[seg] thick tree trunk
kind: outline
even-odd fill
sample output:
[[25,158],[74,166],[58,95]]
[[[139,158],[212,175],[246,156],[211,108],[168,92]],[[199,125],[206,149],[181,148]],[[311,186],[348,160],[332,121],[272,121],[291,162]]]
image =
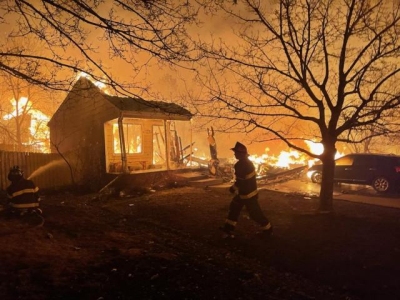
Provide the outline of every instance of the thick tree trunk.
[[320,192],[320,204],[319,211],[322,213],[328,213],[333,212],[333,190],[334,180],[333,182],[334,177],[335,157],[336,151],[335,146],[324,145],[325,150],[321,159],[323,164],[322,174],[323,173]]

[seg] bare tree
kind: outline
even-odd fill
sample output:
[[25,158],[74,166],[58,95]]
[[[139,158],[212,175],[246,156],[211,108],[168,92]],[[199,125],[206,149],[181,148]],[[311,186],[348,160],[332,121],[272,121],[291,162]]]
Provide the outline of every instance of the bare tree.
[[[333,211],[333,188],[334,160],[337,142],[361,142],[369,137],[362,135],[358,141],[350,140],[358,136],[351,134],[356,131],[364,132],[373,126],[374,130],[369,132],[373,135],[389,134],[399,128],[393,121],[400,105],[399,97],[400,7],[399,1],[373,0],[292,0],[270,1],[243,0],[235,3],[225,1],[203,1],[204,7],[219,8],[218,14],[225,13],[236,38],[214,38],[210,40],[201,39],[197,42],[204,56],[204,66],[209,66],[209,73],[199,73],[198,79],[202,87],[203,94],[196,99],[194,104],[203,116],[219,120],[225,127],[248,133],[255,131],[259,142],[278,138],[292,148],[303,152],[312,157],[321,159],[324,165],[320,196],[320,211]],[[304,139],[323,143],[324,151],[321,155],[315,155],[305,146]]]
[[[187,58],[186,54],[189,49],[184,25],[193,21],[197,13],[187,1],[119,0],[110,1],[102,0],[74,0],[70,1],[58,0],[15,0],[0,2],[0,26],[3,36],[0,45],[0,71],[35,84],[66,91],[77,76],[72,72],[85,72],[97,80],[105,82],[122,92],[128,93],[120,78],[115,78],[118,74],[117,70],[113,70],[104,61],[122,60],[132,66],[132,78],[146,63],[138,60],[139,53],[147,53],[146,59],[157,59],[174,64]],[[25,43],[26,39],[34,39],[40,49],[40,53]]]

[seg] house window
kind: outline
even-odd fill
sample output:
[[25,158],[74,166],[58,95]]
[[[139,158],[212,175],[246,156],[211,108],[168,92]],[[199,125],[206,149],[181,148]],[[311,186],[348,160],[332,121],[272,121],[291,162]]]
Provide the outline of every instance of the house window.
[[[126,154],[134,154],[142,152],[142,126],[135,124],[128,124],[124,123],[123,126],[123,131],[124,135],[125,145]],[[121,154],[120,139],[119,135],[118,124],[113,124],[113,136],[114,154]]]

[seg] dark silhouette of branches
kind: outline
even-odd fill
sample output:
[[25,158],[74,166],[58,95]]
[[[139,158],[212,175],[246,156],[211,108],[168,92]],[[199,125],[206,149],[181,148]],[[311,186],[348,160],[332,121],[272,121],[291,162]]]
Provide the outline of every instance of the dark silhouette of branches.
[[[104,82],[121,92],[128,93],[127,85],[116,79],[112,71],[103,61],[117,59],[132,65],[132,73],[143,67],[143,62],[138,63],[138,53],[147,53],[149,58],[176,64],[189,59],[188,53],[191,49],[187,39],[185,26],[195,21],[197,11],[186,1],[116,0],[112,1],[98,0],[77,0],[65,1],[41,0],[37,1],[23,0],[1,2],[0,7],[1,16],[0,27],[5,34],[0,45],[0,71],[35,84],[58,90],[67,90],[75,79],[74,73],[79,72],[87,73],[96,80]],[[41,54],[25,46],[23,40],[33,39],[41,45]]]
[[[373,0],[269,1],[238,1],[234,6],[231,2],[221,1],[214,2],[204,0],[203,5],[212,11],[210,5],[219,15],[227,13],[233,32],[239,38],[233,41],[214,36],[213,40],[199,39],[196,44],[203,54],[203,65],[209,72],[199,73],[197,78],[204,94],[192,101],[202,115],[208,118],[224,118],[228,124],[235,124],[241,132],[257,132],[256,141],[280,138],[290,147],[302,151],[315,158],[320,158],[324,164],[324,176],[321,188],[321,210],[332,211],[334,159],[338,142],[361,143],[378,136],[386,136],[399,131],[397,117],[400,104],[399,72],[400,42],[398,35],[400,27],[400,3],[396,1]],[[324,145],[324,152],[320,155],[313,154],[301,140],[320,142]]]

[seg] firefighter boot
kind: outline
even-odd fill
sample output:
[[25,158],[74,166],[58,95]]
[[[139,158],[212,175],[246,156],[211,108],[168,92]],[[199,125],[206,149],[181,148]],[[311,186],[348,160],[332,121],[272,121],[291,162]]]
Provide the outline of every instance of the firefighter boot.
[[257,233],[257,237],[258,236],[262,238],[266,238],[264,239],[270,238],[273,234],[273,226],[269,223],[267,226]]
[[235,237],[233,233],[234,227],[232,225],[226,224],[223,226],[219,227],[219,229],[223,232],[222,237],[224,239],[233,239]]

